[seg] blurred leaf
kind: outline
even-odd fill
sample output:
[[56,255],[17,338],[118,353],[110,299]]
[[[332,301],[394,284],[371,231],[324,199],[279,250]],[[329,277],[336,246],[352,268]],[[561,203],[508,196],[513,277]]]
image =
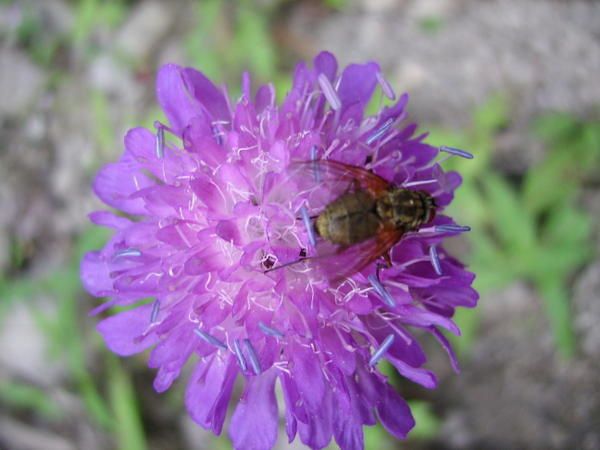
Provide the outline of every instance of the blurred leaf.
[[579,167],[583,168],[586,172],[597,170],[600,163],[600,123],[591,123],[582,126],[579,142],[579,148],[576,155],[574,157]]
[[115,431],[119,449],[126,450],[143,450],[147,448],[146,440],[141,417],[136,397],[129,374],[123,369],[120,362],[116,357],[110,356],[109,360],[108,369],[109,395],[115,423],[116,429]]
[[14,382],[2,382],[0,385],[0,400],[4,405],[16,410],[31,410],[49,420],[56,422],[62,419],[63,413],[57,405],[54,399],[50,398],[45,391],[29,384]]
[[115,140],[115,131],[111,121],[111,114],[106,95],[100,91],[96,90],[91,92],[91,104],[95,127],[95,135],[96,141],[103,155],[108,155],[114,146]]
[[470,309],[460,308],[456,310],[453,319],[461,331],[461,336],[456,336],[451,334],[447,336],[456,352],[459,359],[467,359],[471,349],[476,340],[479,329],[481,317],[478,309]]
[[514,190],[505,179],[493,173],[490,173],[481,180],[484,188],[489,206],[489,211],[494,229],[504,245],[509,249],[513,251],[528,251],[534,246],[535,240],[535,224],[533,218],[522,205]]
[[228,436],[214,436],[210,438],[211,442],[211,447],[210,445],[211,450],[232,450],[232,445],[230,440]]
[[275,72],[276,59],[275,50],[268,29],[269,25],[266,21],[262,10],[255,5],[246,5],[240,8],[237,22],[236,39],[239,60],[244,61],[253,76],[265,81]]
[[572,137],[577,134],[577,129],[578,127],[576,118],[572,115],[567,113],[550,113],[540,117],[533,123],[533,130],[536,135],[551,145],[555,145],[560,141],[571,140]]
[[557,204],[562,204],[574,196],[576,189],[575,183],[569,183],[565,175],[565,168],[569,168],[572,156],[565,152],[557,152],[550,155],[539,164],[535,166],[526,174],[523,185],[523,202],[528,211],[533,214],[537,214],[550,207]]
[[433,411],[430,402],[412,400],[408,402],[414,417],[416,424],[412,431],[410,432],[409,437],[416,439],[430,440],[436,437],[439,431],[441,423],[440,420]]
[[79,266],[79,262],[85,253],[92,250],[97,250],[103,246],[111,235],[111,231],[109,229],[97,226],[90,225],[84,229],[82,233],[77,237],[74,257],[77,267]]
[[88,39],[94,28],[96,21],[96,15],[99,8],[98,0],[80,0],[77,4],[75,11],[75,18],[72,30],[72,40],[75,46],[82,46]]
[[489,221],[489,204],[475,184],[470,182],[466,182],[456,191],[455,200],[450,206],[447,211],[448,214],[460,218],[460,222],[469,225],[474,229],[481,228]]
[[434,34],[438,32],[443,28],[444,22],[442,18],[438,16],[429,16],[420,20],[419,23],[420,28],[426,33],[430,34]]
[[563,356],[568,358],[574,355],[576,343],[575,336],[572,326],[572,318],[569,301],[569,296],[562,280],[555,278],[549,278],[536,285],[542,296],[549,321],[558,349]]
[[[365,443],[365,450],[391,450],[397,447],[396,446],[385,429],[379,423],[373,426],[363,426]],[[339,448],[334,442],[329,446],[333,450]]]
[[473,120],[476,132],[490,135],[500,130],[508,125],[510,114],[510,106],[506,95],[498,93],[491,97],[475,111]]
[[590,236],[592,223],[588,215],[571,205],[566,205],[563,207],[559,206],[553,209],[548,217],[542,233],[542,240],[547,245],[557,244],[555,245],[565,244],[570,245],[581,244],[585,247],[589,247],[588,240]]
[[342,10],[346,5],[347,7],[348,0],[324,0],[324,4],[330,8],[338,10]]
[[552,210],[542,231],[542,244],[534,255],[535,260],[531,262],[531,271],[535,278],[541,282],[557,278],[562,280],[592,257],[592,247],[588,241],[591,230],[591,221],[588,216],[572,207],[566,206],[564,208],[558,207]]

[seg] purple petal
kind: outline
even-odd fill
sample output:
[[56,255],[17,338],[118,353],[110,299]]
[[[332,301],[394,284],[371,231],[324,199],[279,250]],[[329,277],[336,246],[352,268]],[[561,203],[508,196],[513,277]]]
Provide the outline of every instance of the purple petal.
[[314,66],[317,74],[323,73],[330,81],[334,81],[337,71],[337,61],[335,57],[331,52],[323,51],[317,55],[314,59]]
[[407,363],[388,354],[386,358],[391,362],[401,375],[429,389],[434,389],[437,385],[437,380],[435,376],[432,372],[425,369],[412,367]]
[[144,336],[150,325],[150,317],[152,310],[152,304],[140,306],[128,311],[122,312],[107,318],[102,321],[97,325],[97,329],[104,339],[110,350],[121,356],[129,356],[140,352],[148,348],[153,345],[158,341],[158,337],[154,333]]
[[230,434],[234,448],[238,450],[270,450],[277,440],[278,426],[278,416],[277,403],[274,390],[275,381],[277,377],[277,371],[272,369],[259,376],[248,378],[245,391],[231,419]]
[[228,104],[223,92],[219,89],[204,75],[200,72],[192,68],[184,68],[182,74],[188,92],[201,104],[211,116],[213,120],[224,121],[230,121],[231,117]]
[[377,412],[382,425],[394,436],[399,439],[405,439],[409,431],[414,427],[415,423],[410,410],[407,404],[389,385],[385,384],[384,391],[380,393],[382,401],[377,407]]
[[204,114],[191,118],[188,126],[183,131],[183,137],[184,147],[190,152],[198,155],[205,163],[211,167],[216,167],[224,161],[226,157],[226,153],[215,138],[214,131],[210,125],[209,120]]
[[98,173],[94,181],[93,188],[97,196],[107,204],[127,213],[137,215],[142,215],[147,213],[143,199],[131,197],[139,190],[153,185],[152,181],[136,169],[123,163],[112,163],[104,166]]
[[180,66],[172,64],[168,64],[161,67],[157,75],[156,88],[157,99],[175,132],[181,134],[183,130],[189,123],[191,119],[201,111],[201,106],[195,99],[191,97],[184,82],[183,74],[184,70]]
[[103,226],[116,229],[117,230],[122,230],[126,228],[133,223],[127,218],[118,216],[111,212],[107,211],[96,211],[89,214],[90,221],[96,225]]
[[380,70],[378,64],[372,62],[365,64],[352,64],[346,67],[342,74],[338,91],[338,95],[342,103],[343,110],[347,109],[350,105],[361,104],[361,111],[368,103],[377,85],[377,74]]
[[443,333],[436,328],[432,326],[431,332],[446,351],[450,360],[451,365],[456,374],[460,373],[460,369],[457,357],[449,341]]
[[219,357],[213,357],[212,359],[204,360],[198,363],[188,383],[185,395],[185,401],[186,407],[192,419],[204,428],[212,430],[215,434],[219,435],[222,429],[237,372],[237,366],[233,357],[229,357],[224,360]]
[[332,401],[333,394],[327,390],[321,400],[321,408],[313,414],[308,415],[307,423],[299,422],[298,427],[299,434],[302,442],[311,448],[316,449],[320,449],[326,447],[331,440],[333,432],[333,417],[338,411],[334,411]]
[[320,409],[326,389],[320,364],[318,357],[312,350],[299,344],[294,344],[290,350],[291,356],[294,364],[291,370],[297,386],[299,394],[303,398],[306,405],[311,411],[316,412]]

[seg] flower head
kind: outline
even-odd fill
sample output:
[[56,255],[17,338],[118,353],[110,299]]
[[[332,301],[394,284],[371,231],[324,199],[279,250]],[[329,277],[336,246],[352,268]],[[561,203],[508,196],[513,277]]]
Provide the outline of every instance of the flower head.
[[[443,238],[468,230],[443,214],[461,180],[458,174],[442,170],[438,152],[468,156],[457,149],[432,147],[424,142],[425,134],[416,135],[416,124],[406,124],[406,93],[371,117],[364,112],[378,85],[385,96],[396,99],[377,63],[351,64],[340,72],[333,54],[323,52],[315,58],[312,69],[300,62],[295,71],[292,88],[280,106],[276,104],[273,85],[260,86],[252,96],[249,76],[243,75],[241,98],[235,101],[197,70],[166,64],[157,75],[157,96],[169,124],[156,123],[156,131],[136,127],[127,133],[123,157],[99,170],[93,188],[100,199],[123,214],[101,211],[90,214],[93,223],[114,229],[114,235],[102,250],[88,253],[81,264],[82,281],[90,294],[111,299],[94,311],[99,312],[115,305],[134,305],[100,322],[98,328],[110,349],[120,355],[130,355],[152,347],[148,365],[158,371],[153,385],[159,393],[168,389],[190,357],[197,361],[187,385],[185,403],[191,417],[201,426],[220,434],[236,377],[244,380],[244,392],[233,413],[229,430],[235,449],[270,449],[276,441],[279,417],[274,385],[279,380],[285,405],[286,432],[290,441],[297,435],[309,448],[324,448],[333,437],[342,449],[363,449],[363,426],[380,422],[392,435],[403,439],[415,424],[407,404],[376,367],[381,359],[387,359],[401,375],[428,388],[436,387],[435,375],[422,367],[427,358],[412,333],[416,327],[434,335],[457,364],[441,328],[459,334],[451,318],[457,306],[474,307],[478,295],[471,287],[474,276],[442,249]],[[332,190],[318,161],[332,161],[366,169],[397,187],[429,193],[436,206],[435,218],[405,233],[391,249],[388,266],[372,257],[353,266],[352,257],[364,255],[374,241],[341,247],[325,256],[319,252],[326,240],[315,232],[314,216],[332,201]],[[356,267],[338,280],[326,273],[332,267]],[[297,161],[312,168],[299,177]]]

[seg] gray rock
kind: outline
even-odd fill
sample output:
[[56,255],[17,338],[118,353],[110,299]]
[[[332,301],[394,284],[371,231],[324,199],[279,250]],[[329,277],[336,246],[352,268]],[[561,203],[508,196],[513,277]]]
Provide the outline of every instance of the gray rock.
[[13,376],[30,380],[42,386],[50,386],[56,384],[64,375],[64,369],[58,361],[52,360],[48,345],[48,340],[41,330],[32,312],[33,307],[36,311],[46,314],[53,309],[50,303],[42,299],[34,300],[30,298],[27,304],[16,300],[10,307],[3,319],[0,329],[0,365],[4,371]]
[[[496,91],[507,91],[520,98],[516,108],[530,114],[554,109],[582,114],[591,112],[600,101],[600,85],[597,75],[600,71],[600,46],[597,41],[600,21],[600,3],[585,1],[556,2],[527,0],[478,2],[430,2],[404,1],[397,10],[382,13],[349,8],[323,21],[309,31],[293,28],[298,37],[314,43],[315,49],[324,48],[333,50],[344,63],[374,59],[381,62],[393,86],[399,91],[409,91],[413,98],[410,109],[414,117],[428,121],[465,125],[473,108]],[[427,31],[419,20],[434,15],[439,19],[439,30]]]
[[597,261],[584,271],[575,283],[573,303],[575,320],[575,326],[580,338],[580,345],[583,352],[600,367],[600,328],[598,325],[600,322],[600,261]]
[[480,305],[482,318],[479,336],[468,361],[463,362],[461,375],[444,379],[441,388],[435,395],[438,410],[442,410],[443,425],[439,439],[447,448],[458,449],[501,448],[542,448],[547,449],[584,448],[592,450],[600,438],[596,413],[600,408],[600,398],[593,394],[600,391],[600,381],[597,376],[598,364],[587,358],[577,358],[567,361],[556,354],[542,302],[526,284],[518,283],[496,293],[482,297]]
[[215,437],[211,432],[204,429],[197,424],[186,414],[181,417],[180,422],[181,433],[185,444],[185,448],[189,450],[211,450],[214,446]]
[[0,50],[0,96],[3,100],[0,104],[0,119],[11,117],[16,118],[21,117],[26,114],[28,110],[36,100],[40,93],[46,78],[43,72],[26,57],[22,53],[6,48]]
[[119,33],[116,40],[116,48],[138,60],[144,60],[148,59],[174,23],[178,6],[178,2],[166,2],[154,0],[148,0],[139,3],[135,6],[133,11]]
[[0,418],[0,435],[2,440],[2,444],[6,446],[7,449],[24,450],[75,450],[76,448],[73,444],[58,435],[26,425],[12,418],[4,416]]

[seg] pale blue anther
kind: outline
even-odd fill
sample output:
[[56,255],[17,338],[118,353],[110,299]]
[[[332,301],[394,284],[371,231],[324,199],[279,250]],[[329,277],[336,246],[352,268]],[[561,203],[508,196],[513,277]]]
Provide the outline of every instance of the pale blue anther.
[[439,149],[440,151],[448,153],[457,156],[467,159],[473,159],[473,154],[464,150],[452,147],[446,146],[440,146]]
[[391,100],[395,100],[396,96],[394,91],[391,85],[390,84],[381,72],[377,72],[376,77],[379,84],[382,90],[382,91],[387,98]]
[[195,327],[194,332],[194,333],[203,340],[208,343],[214,346],[224,349],[228,347],[223,342],[211,335]]
[[160,159],[164,158],[165,137],[164,130],[164,126],[160,122],[156,121],[154,124],[156,131],[155,145],[155,149],[156,157]]
[[160,301],[161,300],[157,299],[153,302],[150,320],[151,324],[155,323],[157,319],[158,315],[160,311]]
[[440,261],[438,254],[437,249],[435,245],[431,245],[429,251],[431,263],[437,275],[441,275],[443,274]]
[[468,226],[464,226],[453,224],[444,224],[440,225],[436,225],[435,227],[435,231],[438,232],[454,232],[458,233],[467,232],[471,230],[472,229]]
[[142,253],[139,249],[133,248],[127,248],[116,251],[114,255],[114,259],[116,259],[124,257],[138,257],[142,255]]
[[371,357],[369,361],[369,365],[374,366],[382,358],[393,343],[395,338],[394,334],[389,334],[384,340],[381,344],[374,352]]
[[247,370],[247,364],[239,344],[239,340],[235,339],[233,343],[233,347],[238,363],[243,371]]
[[395,307],[396,303],[392,296],[389,293],[381,283],[375,275],[372,274],[367,277],[369,281],[375,290],[379,295],[381,299],[387,306],[391,307]]
[[341,101],[330,81],[322,72],[318,77],[318,82],[325,97],[329,104],[332,110],[338,111],[341,107]]
[[278,338],[283,338],[284,336],[285,335],[278,330],[268,326],[262,322],[258,322],[258,326],[263,333],[269,336],[272,336]]
[[366,142],[369,146],[371,144],[383,136],[391,127],[394,121],[393,117],[388,119],[376,130],[367,138]]
[[309,216],[308,211],[304,205],[300,209],[300,213],[305,227],[307,231],[308,238],[311,246],[316,247],[316,239],[313,225]]
[[220,131],[217,126],[213,125],[212,128],[213,135],[218,145],[222,145],[223,143],[223,139],[221,135]]
[[255,351],[249,339],[244,339],[244,344],[248,357],[250,361],[250,364],[255,374],[258,375],[262,372],[259,360]]
[[311,167],[315,181],[318,183],[321,181],[321,176],[319,164],[315,161],[317,161],[317,147],[318,146],[314,145],[311,148],[310,153],[310,157],[312,162]]

